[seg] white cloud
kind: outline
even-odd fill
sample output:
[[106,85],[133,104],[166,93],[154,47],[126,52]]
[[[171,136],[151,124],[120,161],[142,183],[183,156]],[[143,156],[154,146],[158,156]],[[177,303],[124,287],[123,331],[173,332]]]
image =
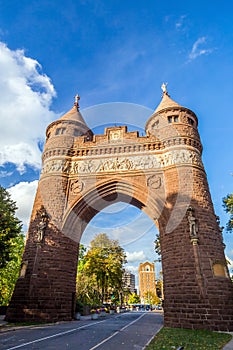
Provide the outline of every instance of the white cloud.
[[19,171],[23,172],[26,163],[36,168],[40,168],[41,158],[41,154],[37,144],[39,140],[44,138],[46,127],[50,121],[56,118],[55,114],[50,109],[52,99],[56,94],[53,86],[48,76],[42,73],[40,64],[35,60],[25,56],[24,50],[10,50],[4,43],[0,42],[0,117],[1,127],[0,150],[0,166],[7,162],[11,162],[15,164]]
[[143,261],[146,257],[146,256],[143,251],[137,251],[133,252],[126,252],[127,259],[128,263],[137,262],[140,260]]
[[[139,265],[137,266],[131,265],[127,265],[126,270],[134,274],[138,274],[138,269]],[[138,277],[137,275],[136,277]]]
[[[128,223],[124,222],[115,221],[113,222],[110,216],[105,217],[106,222],[108,222],[108,227],[104,226],[101,226],[102,220],[98,223],[98,218],[99,214],[89,223],[84,232],[82,238],[82,243],[88,246],[90,241],[94,238],[95,234],[102,232],[106,233],[110,239],[118,240],[120,244],[125,250],[126,246],[128,251],[130,247],[132,250],[134,246],[140,244],[143,237],[146,239],[152,236],[155,237],[155,233],[157,230],[152,220],[141,210],[138,215],[132,216],[128,219]],[[120,214],[122,217],[125,213],[121,210]],[[152,250],[153,248],[153,239],[152,237]]]
[[182,29],[183,25],[184,27],[184,22],[187,16],[185,15],[181,15],[175,24],[175,25],[178,30],[181,29]]
[[18,208],[16,215],[23,223],[24,227],[24,230],[27,230],[33,205],[38,182],[36,179],[35,181],[31,182],[22,182],[15,185],[7,189],[11,195],[11,198],[15,201]]
[[0,178],[4,178],[12,175],[14,173],[10,171],[2,170],[4,171],[0,171]]
[[[192,49],[188,57],[190,59],[188,60],[193,60],[197,58],[198,56],[210,54],[213,50],[214,49],[211,49],[201,48],[204,46],[202,45],[206,43],[206,37],[199,37],[194,43],[192,47]],[[201,45],[202,47],[200,47]]]

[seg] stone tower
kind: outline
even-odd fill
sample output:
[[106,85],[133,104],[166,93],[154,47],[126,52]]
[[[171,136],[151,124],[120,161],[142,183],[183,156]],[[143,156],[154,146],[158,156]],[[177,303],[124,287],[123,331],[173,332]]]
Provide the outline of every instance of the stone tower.
[[79,112],[78,95],[74,106],[68,113],[48,126],[46,133],[46,141],[42,159],[43,165],[33,209],[23,259],[21,271],[7,314],[7,319],[11,321],[34,320],[44,321],[71,320],[74,314],[75,300],[75,282],[78,248],[82,234],[86,226],[97,213],[110,204],[121,201],[130,203],[142,210],[152,219],[159,230],[161,239],[162,263],[164,279],[164,324],[169,327],[198,328],[218,330],[233,330],[233,286],[228,273],[219,221],[214,212],[204,167],[201,159],[202,147],[198,131],[198,121],[196,115],[190,110],[181,106],[170,98],[163,83],[163,94],[161,102],[146,124],[146,136],[139,136],[138,131],[128,132],[126,126],[106,127],[104,135],[93,135]]
[[148,262],[140,263],[138,270],[139,282],[139,293],[141,300],[146,299],[149,292],[150,293],[156,294],[156,287],[155,272],[155,268],[153,263],[146,261]]

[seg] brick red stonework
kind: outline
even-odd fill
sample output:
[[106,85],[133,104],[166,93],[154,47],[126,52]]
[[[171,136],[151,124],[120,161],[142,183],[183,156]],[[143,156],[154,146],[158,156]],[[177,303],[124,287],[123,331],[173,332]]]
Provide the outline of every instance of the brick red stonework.
[[215,215],[204,168],[201,159],[202,147],[197,128],[198,120],[193,112],[175,103],[165,91],[161,103],[146,124],[146,136],[140,137],[138,132],[128,132],[126,127],[118,127],[106,128],[104,135],[93,135],[80,114],[77,103],[66,115],[49,125],[46,132],[47,138],[43,154],[43,167],[33,208],[22,265],[22,269],[6,317],[10,321],[47,321],[70,320],[74,317],[75,297],[75,282],[79,241],[86,226],[96,213],[108,205],[120,201],[126,201],[145,211],[159,229],[161,237],[162,263],[164,278],[164,318],[165,326],[176,327],[233,331],[233,285],[230,279],[224,254],[224,246],[218,220]]

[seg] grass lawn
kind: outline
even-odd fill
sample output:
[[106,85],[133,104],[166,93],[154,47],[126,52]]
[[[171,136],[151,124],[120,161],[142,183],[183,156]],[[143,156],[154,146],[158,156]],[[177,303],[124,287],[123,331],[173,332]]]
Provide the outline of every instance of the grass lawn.
[[221,350],[225,344],[231,340],[232,336],[226,333],[221,333],[204,330],[196,330],[173,328],[167,328],[163,327],[160,331],[146,348],[146,350],[175,350],[183,345],[184,350]]

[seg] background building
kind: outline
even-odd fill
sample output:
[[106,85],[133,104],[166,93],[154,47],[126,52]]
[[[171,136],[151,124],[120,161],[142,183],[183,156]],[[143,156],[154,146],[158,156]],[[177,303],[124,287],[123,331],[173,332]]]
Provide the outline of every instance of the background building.
[[131,293],[135,293],[137,292],[135,288],[135,275],[133,274],[129,271],[125,271],[124,275],[123,276],[123,287],[124,289],[128,289]]
[[145,302],[144,301],[145,296],[149,293],[153,293],[156,294],[156,290],[155,271],[154,264],[149,262],[143,262],[145,263],[140,263],[138,271],[139,273],[139,293],[141,300],[141,302]]

